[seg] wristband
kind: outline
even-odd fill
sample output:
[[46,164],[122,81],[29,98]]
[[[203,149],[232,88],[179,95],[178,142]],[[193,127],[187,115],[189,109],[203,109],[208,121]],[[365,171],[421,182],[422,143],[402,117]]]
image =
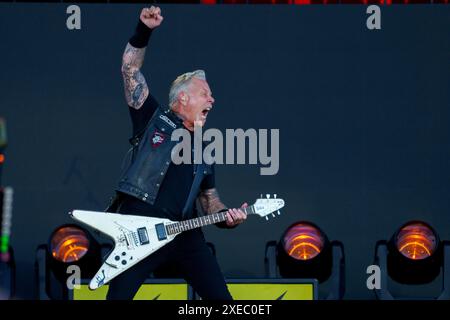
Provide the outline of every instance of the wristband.
[[138,48],[143,48],[147,46],[151,35],[153,30],[145,25],[141,20],[140,18],[139,21],[135,29],[135,31],[134,35],[130,38],[129,42],[133,47]]

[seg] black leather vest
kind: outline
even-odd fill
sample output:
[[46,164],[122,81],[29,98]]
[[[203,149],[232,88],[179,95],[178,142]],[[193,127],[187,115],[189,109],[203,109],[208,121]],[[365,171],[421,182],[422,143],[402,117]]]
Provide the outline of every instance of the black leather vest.
[[[171,154],[174,147],[179,141],[171,141],[171,135],[174,130],[183,127],[182,121],[173,112],[164,110],[158,108],[145,128],[144,132],[130,139],[132,146],[127,155],[123,166],[123,170],[116,191],[128,194],[150,204],[154,204],[163,180],[171,163]],[[199,166],[194,166],[194,168],[202,168],[202,174],[211,174],[212,170],[210,165],[206,165]]]

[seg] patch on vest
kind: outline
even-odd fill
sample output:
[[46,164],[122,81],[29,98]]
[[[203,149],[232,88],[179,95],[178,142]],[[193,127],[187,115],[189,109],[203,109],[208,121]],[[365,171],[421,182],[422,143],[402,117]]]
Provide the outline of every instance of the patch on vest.
[[168,117],[164,115],[160,115],[159,118],[166,122],[169,125],[173,128],[176,129],[176,127],[175,123],[172,122]]
[[155,148],[159,146],[164,142],[165,138],[164,134],[161,133],[157,131],[155,131],[151,139],[151,143],[153,148]]

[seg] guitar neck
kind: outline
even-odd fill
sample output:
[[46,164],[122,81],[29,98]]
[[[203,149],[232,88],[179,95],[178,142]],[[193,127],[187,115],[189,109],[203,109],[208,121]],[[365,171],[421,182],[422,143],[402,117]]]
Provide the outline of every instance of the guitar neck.
[[[172,235],[180,233],[186,231],[202,227],[208,225],[215,224],[226,220],[226,211],[224,211],[195,218],[174,223],[166,225],[166,231],[168,235]],[[255,213],[253,205],[242,209],[247,215]]]

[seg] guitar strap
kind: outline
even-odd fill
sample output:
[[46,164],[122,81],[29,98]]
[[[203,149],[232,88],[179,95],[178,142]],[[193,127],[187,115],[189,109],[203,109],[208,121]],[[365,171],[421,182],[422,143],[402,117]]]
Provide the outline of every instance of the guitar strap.
[[198,194],[199,188],[204,176],[205,165],[206,164],[203,163],[199,164],[195,164],[194,167],[194,179],[191,187],[190,192],[182,212],[182,215],[183,219],[186,217],[187,213],[191,212],[197,196]]

